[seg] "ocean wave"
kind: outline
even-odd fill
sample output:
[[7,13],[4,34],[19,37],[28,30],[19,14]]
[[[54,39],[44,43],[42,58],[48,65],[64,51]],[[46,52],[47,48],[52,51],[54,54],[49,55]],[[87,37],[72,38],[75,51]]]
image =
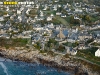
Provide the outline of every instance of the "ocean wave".
[[5,74],[8,75],[9,75],[7,71],[7,67],[2,63],[4,62],[0,62],[0,64],[3,69]]

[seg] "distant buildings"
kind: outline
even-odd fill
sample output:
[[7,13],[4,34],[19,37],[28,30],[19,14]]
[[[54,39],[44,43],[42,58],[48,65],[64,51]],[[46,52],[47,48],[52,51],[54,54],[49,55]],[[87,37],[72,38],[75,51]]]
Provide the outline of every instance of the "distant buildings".
[[[70,21],[70,17],[73,16],[73,19],[76,21],[82,21],[82,17],[79,16],[89,15],[86,13],[92,14],[90,13],[95,13],[95,8],[90,6],[90,4],[86,4],[79,2],[81,3],[68,4],[70,3],[62,4],[58,1],[60,0],[56,0],[54,1],[55,3],[52,2],[52,0],[48,0],[52,3],[43,3],[45,2],[39,3],[41,2],[36,1],[36,3],[32,2],[19,2],[19,4],[18,8],[13,9],[10,11],[10,7],[4,7],[7,8],[3,11],[8,11],[1,16],[0,17],[0,22],[6,21],[5,20],[5,18],[9,18],[10,16],[10,23],[5,22],[3,23],[4,24],[0,23],[0,37],[4,37],[8,39],[9,39],[11,34],[13,34],[12,37],[13,38],[27,38],[32,40],[32,44],[36,44],[36,42],[37,42],[41,43],[42,49],[43,51],[45,47],[45,45],[49,40],[49,39],[53,38],[60,44],[62,44],[62,42],[68,42],[73,43],[77,42],[80,44],[77,46],[77,50],[76,48],[66,47],[65,51],[66,50],[68,52],[65,52],[72,55],[76,55],[78,48],[78,50],[87,49],[88,47],[89,46],[85,45],[86,40],[89,39],[93,38],[95,41],[93,42],[100,42],[100,32],[95,34],[97,36],[93,37],[93,34],[88,33],[88,31],[91,27],[91,31],[93,29],[100,28],[100,24],[98,23],[95,27],[87,26],[84,21],[81,24],[80,22],[80,27],[78,27],[79,25],[77,24],[74,29],[74,26],[69,27],[71,25],[69,21],[68,23],[69,25],[67,29],[67,25],[64,26],[64,25],[60,23],[63,23],[63,21],[62,22],[57,19],[58,16],[58,18],[60,17],[61,19],[67,21],[67,17]],[[95,52],[95,56],[100,56],[100,49]],[[11,12],[12,10],[12,13],[9,12]],[[81,29],[82,27],[82,31]],[[32,31],[32,35],[31,33]],[[7,33],[8,32],[10,33]]]

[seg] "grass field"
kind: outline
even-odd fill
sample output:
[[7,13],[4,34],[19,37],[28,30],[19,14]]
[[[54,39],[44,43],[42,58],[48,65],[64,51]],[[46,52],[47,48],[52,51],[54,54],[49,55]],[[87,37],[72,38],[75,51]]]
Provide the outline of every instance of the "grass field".
[[0,40],[0,46],[3,47],[9,48],[10,47],[22,47],[26,46],[27,42],[28,44],[28,39],[16,38],[18,39],[10,39],[0,38],[1,42]]
[[89,49],[83,50],[79,50],[76,56],[81,57],[87,60],[89,60],[89,61],[97,64],[100,65],[100,58],[99,57],[95,57],[95,51],[99,48],[94,47]]
[[69,23],[63,18],[59,16],[56,16],[54,17],[64,25],[69,25]]

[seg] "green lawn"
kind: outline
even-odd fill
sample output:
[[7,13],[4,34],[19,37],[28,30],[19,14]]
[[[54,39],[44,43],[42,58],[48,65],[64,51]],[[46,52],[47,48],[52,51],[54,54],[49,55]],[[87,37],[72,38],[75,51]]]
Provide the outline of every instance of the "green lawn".
[[[54,20],[55,20],[57,24],[61,24],[60,23],[64,25],[69,25],[69,16],[66,21],[66,18],[63,18],[59,16],[55,16]],[[49,15],[53,14],[56,15],[56,12],[54,11],[42,11],[46,14]],[[68,19],[68,23],[67,21]]]
[[65,19],[60,17],[61,16],[56,16],[54,17],[64,25],[69,25],[69,24]]
[[100,46],[100,43],[95,42],[90,45],[96,46]]
[[70,23],[70,17],[72,16],[67,16],[66,19],[67,22]]
[[94,47],[89,49],[83,50],[79,50],[76,56],[81,57],[90,61],[99,65],[100,65],[100,58],[99,57],[95,57],[95,51],[99,48]]
[[76,42],[74,43],[68,42],[62,44],[70,47],[74,47],[78,46],[78,43]]
[[27,42],[28,44],[28,39],[16,38],[18,39],[10,39],[0,38],[1,42],[0,40],[0,46],[3,47],[9,48],[10,47],[17,47],[15,46],[19,47],[23,47],[26,46]]
[[9,12],[3,11],[5,10],[0,10],[0,16],[2,16],[8,13]]
[[92,16],[91,19],[92,22],[94,22],[100,19],[100,17],[98,16]]
[[51,11],[47,10],[49,11],[42,11],[46,14],[50,14],[48,15],[52,14],[56,15],[56,12],[55,11]]

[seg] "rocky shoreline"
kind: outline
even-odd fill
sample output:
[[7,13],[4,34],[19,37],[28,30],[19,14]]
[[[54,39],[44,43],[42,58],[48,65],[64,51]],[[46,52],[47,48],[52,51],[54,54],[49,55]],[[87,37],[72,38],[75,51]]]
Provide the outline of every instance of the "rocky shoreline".
[[44,65],[54,67],[58,69],[60,71],[61,70],[69,72],[73,74],[74,75],[100,75],[96,73],[94,74],[89,73],[87,69],[86,71],[86,68],[83,68],[82,64],[72,61],[68,59],[62,58],[63,57],[58,55],[54,57],[49,55],[44,55],[38,52],[40,51],[36,50],[32,51],[34,50],[23,50],[25,49],[21,50],[10,49],[6,49],[2,48],[2,50],[0,47],[0,57],[3,57],[8,58],[12,60],[18,61],[22,61],[32,63],[36,62],[34,63],[42,63]]

